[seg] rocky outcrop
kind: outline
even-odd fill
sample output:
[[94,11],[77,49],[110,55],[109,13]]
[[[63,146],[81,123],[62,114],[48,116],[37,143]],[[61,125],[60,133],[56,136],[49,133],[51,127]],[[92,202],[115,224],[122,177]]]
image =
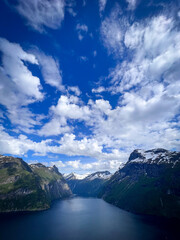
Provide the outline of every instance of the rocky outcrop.
[[107,201],[123,209],[137,213],[155,215],[170,217],[180,217],[180,152],[171,152],[164,149],[154,149],[146,151],[137,149],[131,153],[129,159],[123,168],[118,170],[111,178],[98,196],[102,197]]
[[10,156],[6,156],[0,155],[0,212],[21,211],[30,211],[43,210],[49,208],[52,200],[67,197],[71,195],[71,191],[62,175],[58,171],[57,167],[48,168],[41,164],[34,165],[30,166],[20,158],[15,158]]

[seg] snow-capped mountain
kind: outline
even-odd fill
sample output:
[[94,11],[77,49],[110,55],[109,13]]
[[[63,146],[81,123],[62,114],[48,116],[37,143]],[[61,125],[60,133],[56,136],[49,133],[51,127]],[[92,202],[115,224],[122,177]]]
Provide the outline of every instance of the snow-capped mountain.
[[102,179],[106,180],[110,178],[112,174],[108,171],[103,171],[99,172],[96,172],[91,174],[87,176],[84,180],[91,181],[95,179]]
[[72,173],[68,174],[64,174],[64,178],[68,181],[73,180],[81,180],[87,177],[88,176],[88,172],[87,174],[79,174],[75,173]]
[[106,182],[110,179],[111,175],[112,174],[108,171],[100,171],[102,172],[97,172],[84,176],[86,175],[80,175],[73,173],[70,174],[65,176],[65,178],[71,189],[73,193],[80,196],[93,197],[97,197],[98,194],[100,190],[103,186],[105,182]]
[[129,159],[125,165],[117,171],[113,175],[106,184],[99,195],[105,200],[123,209],[137,213],[154,215],[179,218],[180,214],[180,206],[179,202],[180,196],[180,152],[169,151],[161,148],[153,149],[147,151],[138,149],[134,150],[130,155]]
[[157,164],[169,164],[171,163],[176,164],[180,157],[180,153],[176,152],[172,152],[161,148],[157,148],[157,149],[148,150],[146,151],[139,149],[134,150],[130,155],[129,159],[127,163],[140,163]]

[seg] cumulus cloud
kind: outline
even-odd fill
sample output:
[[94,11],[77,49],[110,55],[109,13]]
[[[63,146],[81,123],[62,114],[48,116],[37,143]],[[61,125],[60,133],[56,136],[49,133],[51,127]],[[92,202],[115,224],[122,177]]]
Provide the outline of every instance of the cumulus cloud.
[[[67,121],[70,120],[83,121],[87,119],[90,113],[88,106],[83,105],[78,97],[73,95],[68,96],[62,95],[59,99],[57,105],[55,106],[51,106],[50,110],[51,120],[42,127],[39,132],[40,135],[50,136],[53,135],[58,135],[63,133],[72,131],[72,127],[69,126]],[[77,89],[72,89],[77,92]]]
[[26,63],[36,65],[38,65],[38,61],[35,55],[28,53],[22,49],[20,45],[15,43],[12,43],[5,39],[0,38],[0,50],[2,54],[2,60],[0,70],[0,76],[1,80],[0,85],[0,104],[6,107],[8,116],[12,123],[18,124],[25,127],[33,127],[34,124],[38,124],[38,121],[36,121],[37,116],[34,115],[28,110],[27,105],[34,102],[42,100],[44,96],[41,89],[40,79],[32,74],[32,73],[28,68]]
[[51,120],[49,122],[45,123],[43,127],[38,131],[38,134],[41,136],[51,136],[63,134],[69,132],[73,131],[72,130],[71,127],[67,125],[67,123],[66,119],[62,117],[63,118],[59,117],[53,116]]
[[71,96],[67,97],[69,96],[62,95],[59,99],[57,105],[51,107],[51,111],[53,112],[57,115],[63,117],[71,119],[76,119],[76,120],[80,119],[81,120],[86,119],[89,114],[90,114],[88,106],[85,106],[81,104],[80,99],[76,96],[71,95]]
[[14,9],[23,17],[27,20],[27,24],[31,26],[34,29],[40,32],[43,32],[45,27],[56,29],[60,27],[62,22],[64,18],[65,2],[64,0],[54,0],[50,1],[46,0],[25,0],[27,1],[21,0],[17,0],[14,4],[14,1],[8,0],[7,2],[10,7]]
[[2,53],[2,62],[1,73],[7,78],[11,79],[11,81],[15,86],[17,91],[31,98],[30,101],[43,99],[43,97],[42,93],[40,91],[40,81],[37,77],[32,75],[32,74],[25,65],[23,61],[38,65],[38,62],[35,56],[24,51],[19,44],[9,42],[8,40],[1,38],[0,39],[0,50]]
[[58,151],[60,153],[67,154],[70,156],[90,156],[96,158],[97,158],[97,156],[101,155],[102,151],[102,148],[95,139],[87,139],[86,137],[81,140],[76,140],[75,138],[77,137],[73,134],[65,134],[61,139],[59,143],[60,143],[60,146],[54,151]]
[[80,174],[84,174],[82,173],[86,172],[86,175],[84,176],[87,176],[87,171],[90,175],[90,172],[101,171],[109,171],[113,172],[117,170],[122,164],[122,162],[118,160],[103,161],[99,161],[86,163],[86,161],[84,164],[83,160],[73,160],[71,161],[67,161],[64,163],[61,162],[63,161],[53,161],[48,164],[51,166],[56,165],[62,173],[63,172],[68,172],[66,173],[75,172]]
[[87,165],[82,164],[78,161],[69,161],[66,163],[61,163],[61,167],[66,166],[70,166],[74,168],[74,169],[78,168],[85,169],[93,169],[93,167],[100,168],[104,165],[108,166],[109,163],[114,169],[118,162],[119,163],[127,160],[127,154],[117,150],[107,153],[103,152],[103,147],[94,139],[90,139],[84,138],[80,140],[76,139],[75,135],[71,134],[66,134],[55,144],[52,139],[43,140],[39,142],[30,140],[24,135],[20,135],[16,137],[9,135],[1,125],[0,128],[0,144],[1,154],[24,155],[30,150],[34,151],[34,155],[44,156],[49,153],[60,154],[64,154],[70,156],[85,156],[92,157],[101,162]]
[[[101,99],[95,101],[91,100],[85,105],[77,96],[61,96],[56,106],[52,106],[51,109],[53,116],[51,120],[40,129],[40,133],[45,136],[62,134],[66,133],[62,138],[60,144],[61,145],[56,152],[63,154],[67,154],[71,156],[76,155],[83,155],[105,160],[106,156],[107,156],[114,160],[120,157],[117,149],[123,149],[122,152],[129,152],[136,148],[143,148],[147,149],[157,147],[163,147],[169,149],[176,147],[179,148],[178,136],[179,136],[177,126],[173,120],[174,116],[178,115],[179,109],[180,95],[168,95],[167,89],[161,83],[153,85],[155,87],[148,86],[138,91],[127,92],[123,94],[119,104],[113,109],[109,101]],[[84,137],[80,140],[76,140],[76,136],[72,133],[74,130],[74,123],[81,122],[84,126],[90,130],[92,134],[89,138]],[[111,153],[106,154],[109,148]],[[175,90],[179,92],[179,88]],[[170,90],[174,93],[173,89]]]
[[21,155],[21,156],[25,154],[30,150],[34,151],[34,152],[43,154],[44,155],[49,151],[48,147],[51,142],[51,140],[47,140],[39,142],[34,142],[31,140],[27,138],[27,136],[20,134],[20,135],[16,137],[9,135],[1,125],[0,126],[0,144],[1,154],[8,154],[17,155]]

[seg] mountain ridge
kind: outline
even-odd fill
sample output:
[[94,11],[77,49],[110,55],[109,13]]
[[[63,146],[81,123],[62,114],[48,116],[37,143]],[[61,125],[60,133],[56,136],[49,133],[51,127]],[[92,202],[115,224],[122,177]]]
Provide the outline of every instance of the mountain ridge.
[[70,196],[72,193],[62,175],[55,166],[49,168],[41,164],[35,164],[29,165],[20,158],[16,158],[11,156],[6,156],[0,155],[0,212],[23,211],[31,211],[44,210],[50,207],[51,203],[53,200]]
[[163,149],[153,149],[145,151],[144,150],[136,149],[131,153],[127,162],[124,167],[115,172],[99,194],[99,197],[101,197],[106,201],[126,210],[136,213],[179,218],[180,214],[180,152],[173,152]]

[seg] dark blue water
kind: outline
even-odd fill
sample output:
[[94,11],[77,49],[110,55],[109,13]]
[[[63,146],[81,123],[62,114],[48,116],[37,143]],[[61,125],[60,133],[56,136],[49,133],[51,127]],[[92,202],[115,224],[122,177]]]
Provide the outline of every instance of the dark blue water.
[[72,198],[72,199],[60,201],[56,201],[49,210],[40,212],[17,214],[0,215],[0,240],[77,240],[92,240],[90,239],[99,240],[157,240],[166,239],[173,240],[180,239],[178,235],[178,230],[176,224],[171,222],[167,222],[160,219],[149,217],[144,217],[132,214],[122,210],[107,203],[100,199],[90,198]]

